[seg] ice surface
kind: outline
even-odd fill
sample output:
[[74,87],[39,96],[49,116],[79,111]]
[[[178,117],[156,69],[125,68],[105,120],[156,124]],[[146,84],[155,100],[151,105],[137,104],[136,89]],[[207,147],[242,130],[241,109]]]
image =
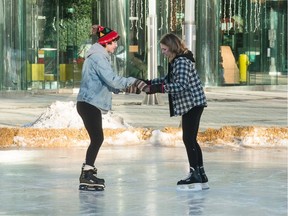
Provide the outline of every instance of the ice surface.
[[64,215],[141,216],[199,216],[256,216],[260,215],[275,216],[287,216],[287,151],[252,149],[238,150],[210,148],[204,149],[204,157],[206,172],[209,178],[210,190],[195,192],[182,192],[176,191],[176,182],[187,174],[188,169],[185,149],[176,147],[162,147],[142,145],[137,147],[133,146],[103,147],[100,151],[96,163],[99,177],[103,177],[106,182],[105,192],[84,192],[78,190],[78,179],[86,148],[73,148],[5,150],[0,151],[0,186],[1,192],[0,201],[1,205],[0,215]]

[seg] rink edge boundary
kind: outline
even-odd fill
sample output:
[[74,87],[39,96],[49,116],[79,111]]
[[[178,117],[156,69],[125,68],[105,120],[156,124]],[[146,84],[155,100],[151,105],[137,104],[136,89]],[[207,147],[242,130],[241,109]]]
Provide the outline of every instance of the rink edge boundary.
[[[51,128],[14,128],[0,127],[0,148],[19,147],[36,148],[71,147],[84,145],[85,146],[89,144],[89,138],[85,128],[75,129],[77,128],[63,128],[59,129]],[[261,147],[287,147],[288,139],[288,128],[282,127],[272,127],[238,126],[227,126],[217,129],[208,128],[208,129],[198,133],[198,142],[203,146],[214,146],[223,143],[249,147],[253,142],[253,145]],[[183,145],[182,138],[182,132],[181,128],[165,128],[158,130],[147,128],[129,128],[107,129],[104,129],[104,135],[105,139],[103,145],[121,145],[121,139],[132,136],[132,140],[125,141],[124,145],[131,145],[148,144],[166,146],[174,146]]]

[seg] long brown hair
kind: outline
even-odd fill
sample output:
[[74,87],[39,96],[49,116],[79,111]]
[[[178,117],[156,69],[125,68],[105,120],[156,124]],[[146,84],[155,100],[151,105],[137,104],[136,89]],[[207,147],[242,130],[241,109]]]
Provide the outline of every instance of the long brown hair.
[[160,43],[168,47],[170,51],[171,52],[176,54],[177,55],[183,54],[187,52],[188,50],[184,43],[179,37],[172,33],[168,33],[161,38]]

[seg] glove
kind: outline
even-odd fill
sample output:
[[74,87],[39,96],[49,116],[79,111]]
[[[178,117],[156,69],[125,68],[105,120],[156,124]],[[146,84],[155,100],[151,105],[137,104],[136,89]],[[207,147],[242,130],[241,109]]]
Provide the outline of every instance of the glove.
[[145,92],[148,94],[163,93],[165,92],[164,88],[164,84],[162,83],[163,84],[158,84],[150,85],[149,88],[149,92]]
[[133,84],[135,86],[141,91],[143,91],[147,93],[148,91],[149,93],[149,85],[147,85],[144,81],[140,80],[136,80]]
[[142,91],[135,86],[136,85],[132,85],[130,86],[123,91],[126,93],[131,93],[140,94],[141,92]]

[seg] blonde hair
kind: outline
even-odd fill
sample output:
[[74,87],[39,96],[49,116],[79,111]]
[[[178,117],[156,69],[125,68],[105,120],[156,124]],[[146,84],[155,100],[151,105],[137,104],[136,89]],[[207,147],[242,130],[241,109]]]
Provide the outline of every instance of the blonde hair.
[[188,50],[184,43],[179,37],[172,33],[168,33],[161,38],[160,43],[168,47],[170,51],[171,52],[176,54],[177,55],[186,53]]

